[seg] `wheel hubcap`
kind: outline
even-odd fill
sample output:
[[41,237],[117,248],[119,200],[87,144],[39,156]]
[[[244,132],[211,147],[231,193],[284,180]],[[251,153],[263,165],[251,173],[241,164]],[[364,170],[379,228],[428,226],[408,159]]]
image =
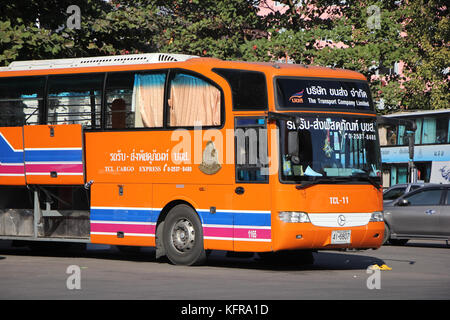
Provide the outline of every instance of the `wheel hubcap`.
[[189,220],[185,219],[179,219],[174,225],[172,229],[171,236],[173,246],[180,252],[185,252],[189,251],[193,248],[195,241],[195,230],[193,224]]

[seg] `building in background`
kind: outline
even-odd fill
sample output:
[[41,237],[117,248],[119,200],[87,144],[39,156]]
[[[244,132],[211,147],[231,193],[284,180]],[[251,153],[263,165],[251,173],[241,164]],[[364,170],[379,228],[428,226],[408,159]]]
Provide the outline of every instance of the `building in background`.
[[414,137],[414,156],[413,161],[414,167],[411,173],[411,177],[408,179],[408,167],[409,155],[408,142],[404,125],[379,125],[379,131],[383,169],[383,187],[388,187],[400,183],[404,183],[416,181],[421,181],[435,183],[450,183],[450,109],[442,109],[440,110],[435,110],[415,112],[404,112],[387,115],[385,117],[414,121],[417,127]]

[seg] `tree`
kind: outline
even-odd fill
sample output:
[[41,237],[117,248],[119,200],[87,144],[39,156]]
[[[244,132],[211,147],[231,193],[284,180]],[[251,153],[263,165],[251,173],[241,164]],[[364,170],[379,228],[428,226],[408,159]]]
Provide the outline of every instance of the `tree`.
[[270,47],[276,58],[287,57],[297,63],[310,64],[355,70],[364,74],[369,79],[374,101],[382,102],[383,112],[397,110],[400,106],[405,92],[400,83],[406,79],[402,75],[387,71],[393,68],[395,63],[400,61],[407,50],[402,43],[401,32],[403,28],[403,9],[398,1],[334,1],[330,0],[314,1],[300,1],[287,0],[281,1],[285,7],[283,11],[274,11],[265,18],[268,24],[276,27],[271,29]]
[[[113,54],[157,51],[157,44],[151,40],[159,33],[160,27],[158,23],[157,9],[153,1],[134,1],[131,5],[129,1],[77,0],[31,0],[16,0],[3,5],[0,9],[0,64],[5,65],[14,60],[43,59],[106,55]],[[80,10],[80,28],[71,28],[68,22],[72,13],[66,9],[75,4]]]
[[[3,5],[0,9],[0,66],[16,60],[91,56],[148,52],[165,52],[190,54],[232,60],[263,61],[291,61],[297,63],[351,69],[361,72],[369,79],[372,94],[382,113],[404,110],[446,108],[449,100],[449,33],[448,8],[443,0],[386,0],[382,1],[302,0],[282,0],[275,9],[271,0],[139,0],[135,1],[119,0],[49,0],[16,0]],[[66,9],[71,5],[77,5],[81,12],[80,28],[68,28],[67,23],[71,16]],[[400,61],[405,66],[403,72],[397,73],[392,70]],[[268,14],[261,15],[261,8],[267,9]]]
[[405,35],[403,39],[404,46],[410,49],[402,58],[405,62],[405,74],[408,79],[404,84],[406,94],[402,102],[405,109],[433,109],[448,108],[450,99],[449,76],[449,72],[450,50],[449,52],[450,29],[448,3],[443,1],[435,0],[429,1],[421,0],[409,1],[405,11]]
[[159,7],[163,13],[160,17],[165,22],[161,40],[161,47],[162,51],[182,53],[226,59],[242,59],[242,48],[247,42],[257,38],[264,37],[268,34],[262,29],[264,26],[258,14],[258,0],[225,0],[221,1],[207,0],[194,0],[190,1],[180,0],[172,1],[157,1]]
[[[411,0],[407,1],[340,1],[326,0],[306,1],[284,0],[281,8],[274,10],[263,18],[269,35],[267,38],[257,39],[242,48],[243,57],[253,60],[266,60],[289,59],[297,63],[321,65],[354,70],[361,72],[368,78],[374,100],[378,103],[380,113],[387,113],[404,110],[447,108],[449,99],[449,35],[448,6],[442,1]],[[405,65],[404,70],[394,70],[394,66],[398,66]],[[263,50],[253,50],[249,48],[260,48]],[[267,5],[270,1],[261,1]]]

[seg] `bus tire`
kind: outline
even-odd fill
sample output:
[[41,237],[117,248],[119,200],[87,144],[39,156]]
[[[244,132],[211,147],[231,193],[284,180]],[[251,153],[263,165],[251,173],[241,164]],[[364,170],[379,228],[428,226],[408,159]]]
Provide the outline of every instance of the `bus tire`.
[[206,259],[206,254],[204,249],[203,236],[203,230],[200,219],[194,210],[189,206],[184,204],[180,204],[171,209],[165,220],[163,234],[163,242],[167,257],[174,265],[199,265],[204,263]]

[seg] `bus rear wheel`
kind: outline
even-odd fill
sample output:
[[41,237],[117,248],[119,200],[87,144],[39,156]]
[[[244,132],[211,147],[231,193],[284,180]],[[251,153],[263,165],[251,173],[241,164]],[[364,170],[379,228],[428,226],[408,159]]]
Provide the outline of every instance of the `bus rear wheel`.
[[167,216],[164,224],[163,237],[163,241],[167,257],[174,265],[199,265],[204,263],[206,259],[206,255],[203,242],[203,231],[200,219],[194,210],[187,205],[181,204],[171,209]]

